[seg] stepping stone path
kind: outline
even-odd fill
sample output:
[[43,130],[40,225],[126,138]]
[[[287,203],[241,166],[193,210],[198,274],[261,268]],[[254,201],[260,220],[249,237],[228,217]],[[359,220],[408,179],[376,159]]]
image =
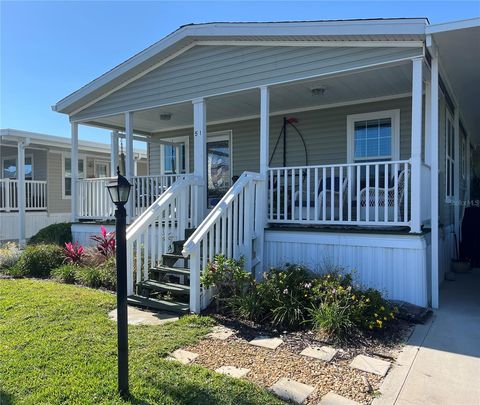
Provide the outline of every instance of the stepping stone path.
[[329,392],[329,393],[322,397],[321,401],[320,401],[319,405],[359,405],[359,403],[357,402],[336,394],[332,392]]
[[239,378],[244,377],[250,370],[251,369],[243,368],[239,368],[232,366],[223,366],[219,368],[215,370],[215,371],[219,373],[228,375],[232,377]]
[[284,341],[280,338],[274,338],[263,336],[261,336],[256,338],[249,342],[249,344],[260,347],[268,348],[273,350],[280,346],[283,342]]
[[235,333],[233,330],[223,326],[216,326],[212,328],[212,332],[208,334],[207,333],[207,337],[220,340],[226,340]]
[[291,401],[298,404],[302,404],[307,398],[314,390],[315,388],[311,386],[301,383],[295,381],[287,378],[281,378],[269,389],[282,399],[287,401]]
[[[133,325],[161,325],[167,323],[176,321],[179,319],[178,316],[163,312],[152,312],[138,309],[137,307],[128,306],[128,324]],[[110,319],[116,321],[117,319],[117,308],[108,313]]]
[[357,355],[354,359],[350,365],[350,367],[363,371],[381,376],[381,377],[385,376],[389,369],[391,364],[389,362],[371,357],[363,355]]
[[320,347],[307,347],[299,354],[309,357],[329,362],[331,361],[338,351],[335,348],[327,346],[324,346]]
[[168,359],[173,360],[179,361],[183,364],[189,364],[195,360],[199,355],[196,353],[180,349],[178,349],[174,351]]

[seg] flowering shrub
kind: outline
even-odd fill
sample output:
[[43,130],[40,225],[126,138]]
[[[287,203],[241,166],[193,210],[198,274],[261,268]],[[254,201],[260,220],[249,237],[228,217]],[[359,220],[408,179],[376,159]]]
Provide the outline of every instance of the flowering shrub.
[[201,277],[201,283],[206,289],[215,286],[217,289],[217,296],[220,298],[228,298],[242,293],[253,280],[251,274],[244,270],[244,262],[243,258],[239,260],[228,259],[223,255],[217,255],[213,261],[208,263],[207,267]]
[[63,251],[66,257],[64,262],[75,264],[79,264],[83,259],[85,251],[84,247],[78,244],[78,242],[73,243],[71,242],[67,242],[69,243],[65,243],[65,247]]
[[101,235],[95,235],[91,236],[91,240],[96,241],[96,248],[103,256],[108,257],[115,255],[115,232],[107,232],[106,228],[102,224],[101,229]]
[[225,259],[221,256],[210,264],[202,278],[202,283],[207,287],[214,285],[220,288],[221,294],[227,301],[227,306],[236,317],[283,328],[295,329],[309,325],[315,330],[339,338],[356,329],[375,331],[384,328],[386,324],[395,318],[396,309],[385,300],[378,291],[373,289],[363,290],[358,285],[354,285],[352,273],[343,274],[336,270],[321,276],[315,275],[302,266],[288,265],[282,268],[272,269],[266,274],[261,282],[256,282],[251,275],[242,268],[243,263]]

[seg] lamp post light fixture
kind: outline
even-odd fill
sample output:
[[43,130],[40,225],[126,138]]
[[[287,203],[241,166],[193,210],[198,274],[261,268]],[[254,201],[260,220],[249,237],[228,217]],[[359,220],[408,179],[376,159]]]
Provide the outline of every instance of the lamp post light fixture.
[[116,264],[117,286],[117,325],[118,347],[118,389],[121,397],[125,399],[129,396],[128,379],[128,324],[127,301],[127,268],[126,235],[126,211],[125,206],[129,197],[131,185],[127,179],[121,175],[119,167],[117,167],[117,179],[113,180],[106,185],[112,202],[116,205],[115,215],[116,221]]

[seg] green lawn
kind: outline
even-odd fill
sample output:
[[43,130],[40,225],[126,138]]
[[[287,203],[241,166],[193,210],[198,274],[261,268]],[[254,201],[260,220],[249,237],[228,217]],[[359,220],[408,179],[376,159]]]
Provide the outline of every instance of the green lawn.
[[[108,319],[107,312],[115,307],[115,297],[107,293],[90,289],[47,281],[2,279],[0,283],[0,404],[20,403],[25,404],[109,404],[124,403],[116,393],[116,324]],[[131,404],[280,404],[271,394],[249,383],[217,374],[198,366],[185,366],[163,359],[167,354],[176,348],[195,342],[209,331],[212,323],[208,318],[186,316],[177,322],[161,326],[129,326]]]

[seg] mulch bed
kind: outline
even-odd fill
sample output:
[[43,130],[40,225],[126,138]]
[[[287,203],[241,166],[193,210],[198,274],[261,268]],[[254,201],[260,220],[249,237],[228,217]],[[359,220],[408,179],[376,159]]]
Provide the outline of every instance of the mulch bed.
[[[225,365],[251,369],[245,378],[267,388],[271,386],[283,376],[302,383],[314,386],[315,390],[306,401],[307,404],[318,404],[321,398],[330,391],[364,404],[370,404],[377,394],[383,379],[382,377],[350,368],[349,364],[356,355],[363,354],[393,362],[413,330],[413,324],[403,320],[397,320],[391,323],[388,328],[376,334],[358,334],[350,337],[348,341],[333,341],[305,329],[293,332],[277,330],[264,326],[238,320],[208,311],[210,316],[216,319],[218,323],[235,331],[234,335],[227,340],[205,339],[197,344],[184,349],[200,354],[194,362],[214,370]],[[301,350],[309,346],[325,346],[334,346],[339,351],[330,363],[300,355]],[[247,342],[260,335],[281,336],[284,343],[275,350],[252,346]]]

